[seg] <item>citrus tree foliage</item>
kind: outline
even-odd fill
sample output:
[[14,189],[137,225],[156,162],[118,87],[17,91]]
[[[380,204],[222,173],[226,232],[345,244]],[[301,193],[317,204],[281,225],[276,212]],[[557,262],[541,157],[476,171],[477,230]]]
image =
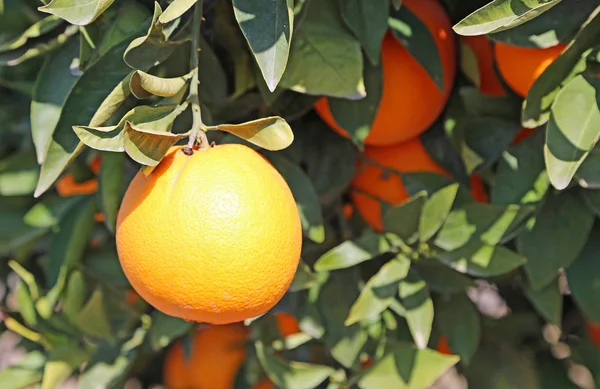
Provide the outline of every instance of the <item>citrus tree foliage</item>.
[[[372,231],[356,212],[345,214],[351,182],[383,90],[380,60],[382,39],[389,30],[421,64],[439,88],[444,88],[441,60],[429,30],[397,0],[89,0],[3,0],[0,15],[0,272],[4,291],[0,308],[2,330],[17,335],[24,357],[0,372],[0,388],[53,387],[74,376],[80,389],[122,387],[128,379],[139,379],[145,387],[161,382],[162,351],[178,338],[189,344],[190,323],[163,315],[140,300],[126,298],[131,289],[118,263],[114,238],[117,210],[128,183],[140,168],[148,175],[172,145],[185,143],[201,126],[216,143],[242,142],[264,154],[286,179],[297,202],[305,238],[302,260],[292,287],[276,309],[294,314],[302,332],[282,339],[271,312],[248,323],[253,333],[247,360],[236,379],[236,388],[248,388],[266,374],[278,388],[393,388],[426,389],[453,367],[475,388],[577,388],[569,369],[583,364],[600,386],[600,349],[591,340],[585,324],[600,323],[600,232],[596,219],[600,212],[600,52],[600,8],[595,0],[442,0],[459,36],[487,35],[493,41],[543,49],[561,43],[568,45],[561,55],[539,76],[524,99],[512,94],[496,98],[478,92],[479,71],[467,46],[461,46],[460,69],[447,108],[422,138],[430,155],[452,174],[448,177],[430,173],[400,174],[411,199],[397,206],[382,204],[384,231]],[[331,97],[333,115],[351,134],[348,140],[328,129],[311,108],[320,96]],[[74,183],[94,183],[90,192],[71,196],[57,194],[57,180],[69,176]],[[482,176],[489,194],[489,203],[475,202],[469,191],[471,174]],[[538,129],[518,145],[510,142],[521,127]],[[90,167],[99,154],[102,162],[98,172]],[[441,342],[446,341],[452,353],[442,352]]]

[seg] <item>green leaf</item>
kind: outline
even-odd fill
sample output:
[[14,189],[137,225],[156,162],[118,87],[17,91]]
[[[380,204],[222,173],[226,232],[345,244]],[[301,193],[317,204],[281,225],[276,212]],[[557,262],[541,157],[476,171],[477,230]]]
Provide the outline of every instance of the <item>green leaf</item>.
[[399,281],[403,280],[408,273],[410,266],[410,260],[402,255],[399,255],[382,266],[376,274],[372,276],[362,290],[360,295],[353,305],[344,324],[348,326],[366,319],[372,319],[378,316],[390,306],[397,296]]
[[478,88],[470,86],[466,86],[459,89],[459,94],[463,103],[464,108],[467,113],[474,116],[492,117],[501,118],[512,121],[521,114],[521,102],[513,97],[509,96],[499,96],[482,93]]
[[542,316],[551,323],[559,327],[561,326],[562,319],[563,297],[560,290],[559,280],[558,279],[539,290],[534,290],[527,284],[523,285],[524,294]]
[[173,0],[165,10],[160,16],[158,20],[160,24],[166,24],[171,22],[180,17],[192,7],[198,0]]
[[273,154],[268,156],[269,160],[280,173],[286,181],[291,190],[297,205],[302,225],[303,232],[313,241],[317,243],[323,243],[325,239],[325,231],[321,207],[318,196],[310,180],[298,165],[296,165],[286,158],[278,155]]
[[460,184],[456,183],[445,187],[435,192],[425,203],[422,210],[419,221],[419,238],[421,242],[426,242],[434,236],[442,226],[445,220],[448,216],[456,198]]
[[80,330],[85,334],[103,339],[112,339],[113,337],[112,331],[103,302],[105,298],[101,289],[96,289],[88,301],[75,318],[75,323]]
[[[97,46],[98,55],[102,56],[114,47],[123,43],[127,39],[131,40],[132,34],[137,33],[142,25],[152,16],[144,4],[135,2],[125,2],[120,4],[120,7],[116,10],[117,16],[103,34],[102,38]],[[89,30],[89,26],[85,28]]]
[[134,69],[146,70],[159,64],[166,60],[172,54],[176,47],[185,41],[170,41],[164,25],[158,22],[162,13],[162,9],[157,1],[155,2],[153,16],[149,27],[145,36],[138,37],[132,41],[126,49],[123,55],[123,59],[127,65]]
[[147,129],[140,126],[134,125],[127,120],[123,132],[124,146],[125,150],[130,157],[137,162],[143,165],[150,166],[156,166],[172,146],[180,140],[188,137],[190,134],[175,134],[159,130]]
[[[454,180],[447,176],[436,173],[424,172],[414,172],[412,173],[402,173],[401,176],[402,181],[406,189],[410,196],[415,196],[421,192],[425,192],[429,196],[433,195],[437,191],[454,183]],[[460,186],[456,197],[455,204],[457,206],[461,204],[473,202],[470,192],[466,187]]]
[[266,350],[262,342],[258,341],[255,345],[256,352],[259,360],[272,382],[279,387],[284,387],[288,389],[311,389],[316,387],[336,371],[329,366],[290,361],[286,361],[279,357],[272,354]]
[[389,0],[352,0],[341,2],[342,17],[350,29],[351,29],[361,42],[362,46],[370,61],[374,66],[380,62],[381,48],[383,38],[387,30],[387,21],[390,13],[389,8]]
[[81,75],[73,71],[72,66],[79,53],[78,43],[75,39],[72,39],[49,56],[42,67],[37,77],[33,92],[30,117],[31,121],[31,130],[37,156],[37,160],[39,164],[44,162],[52,137],[60,118],[65,103],[73,87]]
[[439,259],[461,273],[465,273],[477,277],[491,277],[505,274],[523,265],[527,262],[526,258],[503,246],[493,246],[481,243],[473,242],[451,252],[444,252],[437,255]]
[[466,17],[453,27],[454,31],[460,35],[472,36],[473,35],[481,35],[506,30],[520,25],[534,18],[559,3],[562,0],[495,0],[475,11]]
[[58,48],[62,45],[78,32],[77,26],[68,25],[57,30],[62,31],[57,34],[47,34],[37,39],[26,42],[26,44],[14,50],[4,52],[0,52],[0,65],[11,66],[17,66],[26,61],[40,56],[50,52]]
[[260,0],[249,1],[241,0],[233,0],[234,12],[240,27],[254,55],[268,87],[272,93],[281,79],[287,64],[294,22],[293,0],[281,0],[265,2]]
[[0,53],[17,49],[25,45],[28,41],[42,36],[49,33],[64,22],[61,19],[52,15],[42,19],[28,28],[16,37],[0,45]]
[[568,267],[580,253],[588,239],[595,218],[593,213],[589,212],[579,195],[571,191],[562,194],[549,196],[536,218],[535,223],[531,229],[517,236],[517,246],[519,250],[527,259],[525,270],[532,288],[537,291],[552,282],[556,277],[559,269]]
[[41,381],[43,368],[46,361],[44,354],[40,351],[31,351],[24,356],[19,362],[0,371],[0,389],[19,389],[28,387],[37,384]]
[[373,65],[366,63],[363,69],[363,74],[366,91],[366,97],[359,100],[353,100],[345,98],[338,98],[332,97],[327,100],[328,105],[336,123],[348,133],[353,141],[359,148],[363,148],[363,142],[368,135],[374,122],[382,96],[383,90],[383,72],[381,66]]
[[442,335],[446,336],[448,340],[448,344],[452,352],[460,356],[461,363],[468,366],[479,345],[481,334],[481,329],[480,316],[479,312],[471,300],[464,293],[447,296],[443,296],[436,300],[435,308],[436,318],[436,325]]
[[433,303],[431,299],[427,285],[415,271],[410,271],[407,277],[399,283],[398,292],[400,300],[408,326],[415,343],[419,349],[426,349],[431,333],[434,315]]
[[131,75],[129,86],[132,94],[139,99],[146,99],[154,96],[169,97],[175,96],[188,82],[192,75],[191,73],[180,77],[170,78],[163,78],[149,74],[139,70],[137,70]]
[[39,168],[36,162],[35,157],[31,151],[21,151],[13,154],[6,158],[0,160],[0,195],[5,196],[14,196],[29,195],[33,194],[39,175]]
[[478,241],[494,246],[509,239],[516,229],[520,227],[525,220],[533,211],[534,207],[522,207],[514,205],[505,206],[476,203],[470,203],[452,211],[448,216],[434,241],[435,245],[447,251],[456,250],[469,242]]
[[444,74],[444,70],[442,64],[442,60],[433,36],[427,25],[412,12],[407,5],[397,10],[392,11],[388,23],[394,36],[408,51],[427,72],[436,85],[440,92],[444,92],[445,87]]
[[547,126],[546,141],[544,152],[547,169],[551,185],[560,190],[565,189],[571,181],[577,170],[596,143],[600,134],[600,107],[597,98],[597,92],[600,88],[600,79],[595,76],[587,76],[579,75],[570,81],[558,94],[552,106],[550,119]]
[[[577,171],[575,176],[579,185],[584,188],[589,189],[596,189],[600,188],[600,164],[598,163],[600,160],[600,148],[597,144],[590,152],[586,158]],[[588,193],[591,191],[585,191],[583,193]]]
[[104,124],[92,120],[98,108],[112,92],[115,84],[119,83],[129,72],[121,57],[124,47],[120,46],[113,49],[95,63],[77,80],[65,102],[62,113],[52,137],[46,158],[42,164],[39,183],[33,196],[38,197],[47,190],[58,177],[68,163],[72,161],[83,148],[71,126],[81,123],[89,123],[92,127]]
[[342,20],[336,3],[332,1],[318,1],[309,3],[301,24],[295,33],[291,46],[289,59],[285,73],[280,82],[281,86],[301,93],[355,99],[363,98],[366,94],[362,76],[363,60],[360,44],[345,27]]
[[315,270],[320,271],[327,271],[348,268],[369,260],[390,250],[390,245],[383,235],[372,233],[368,233],[353,241],[346,241],[322,255],[317,261],[314,266]]
[[69,320],[74,321],[77,315],[83,306],[85,301],[86,293],[86,287],[83,275],[80,271],[74,270],[70,274],[61,302],[63,312]]
[[69,345],[65,345],[52,350],[49,355],[44,367],[43,377],[40,389],[54,389],[72,374],[75,369],[84,362],[85,362],[88,356],[86,352],[77,346]]
[[524,204],[541,202],[548,190],[549,180],[545,168],[543,153],[543,147],[545,136],[544,131],[538,131],[503,153],[497,168],[494,186],[492,188],[491,198],[493,203],[508,205],[518,203]]
[[573,264],[566,269],[566,275],[570,291],[573,298],[584,314],[596,323],[600,323],[600,312],[597,307],[600,302],[600,269],[597,265],[597,254],[600,247],[600,230],[594,229],[589,237],[583,249],[577,257]]
[[443,294],[461,293],[466,291],[467,289],[475,286],[474,281],[467,277],[440,263],[436,260],[432,259],[421,259],[413,265],[413,268],[429,286],[434,291]]
[[58,230],[54,235],[50,249],[50,261],[48,267],[49,280],[51,285],[55,284],[59,277],[59,273],[64,269],[70,270],[79,263],[87,246],[94,223],[93,215],[96,211],[96,207],[94,199],[90,197],[82,198],[75,206],[73,206],[58,225]]
[[379,389],[383,388],[406,389],[423,389],[428,388],[447,370],[459,361],[458,356],[444,355],[429,349],[420,350],[408,345],[397,345],[374,365],[368,369],[358,382],[358,386],[362,389]]
[[98,126],[103,124],[110,120],[113,115],[115,114],[127,97],[131,96],[131,91],[129,87],[130,79],[133,73],[130,73],[119,82],[102,102],[94,114],[89,122],[92,125]]
[[51,2],[38,8],[38,10],[44,12],[56,15],[72,24],[83,26],[92,22],[97,18],[112,4],[114,0],[93,0],[84,2],[73,0],[52,0]]
[[201,38],[199,42],[200,51],[199,56],[199,77],[201,81],[198,87],[200,101],[204,103],[215,102],[220,103],[227,101],[228,97],[233,98],[233,96],[229,96],[228,83],[227,75],[219,58],[213,49],[205,39]]
[[32,295],[27,284],[23,283],[19,283],[16,288],[15,293],[17,300],[18,305],[18,309],[23,319],[24,323],[32,327],[36,326],[37,322],[37,315],[35,306]]
[[81,201],[82,197],[80,196],[72,196],[65,198],[59,196],[53,195],[44,198],[43,200],[37,203],[27,212],[23,218],[23,221],[28,225],[33,227],[44,228],[52,227],[56,226],[73,207]]
[[[558,58],[554,60],[534,82],[523,104],[522,120],[525,127],[534,128],[548,121],[550,115],[549,111],[561,87],[567,84],[571,79],[585,70],[586,64],[582,56],[600,37],[600,7],[590,15],[573,41]],[[569,2],[564,2],[565,6],[572,8]],[[558,18],[561,22],[563,18]]]
[[403,203],[388,210],[384,216],[383,222],[385,231],[395,234],[401,239],[409,244],[416,242],[420,238],[419,227],[419,223],[427,198],[426,193],[422,192]]
[[158,351],[169,345],[173,340],[178,338],[188,332],[192,326],[192,323],[179,318],[166,315],[159,311],[155,311],[152,316],[152,324],[148,332],[148,340],[153,351]]
[[277,116],[258,119],[240,124],[220,124],[209,129],[216,129],[230,133],[251,143],[258,146],[271,151],[275,151],[284,149],[290,145],[293,141],[294,135],[291,129],[285,120]]
[[115,247],[112,245],[92,252],[86,255],[83,265],[86,273],[94,274],[101,281],[113,287],[123,288],[126,287],[130,287],[130,285],[119,262],[118,255]]
[[305,261],[301,258],[292,284],[289,289],[290,292],[294,292],[311,288],[317,282],[317,278]]
[[121,153],[106,152],[102,152],[102,162],[99,177],[100,206],[104,216],[105,223],[111,232],[115,233],[116,223],[117,211],[124,194],[123,187],[123,180],[125,168],[125,155]]

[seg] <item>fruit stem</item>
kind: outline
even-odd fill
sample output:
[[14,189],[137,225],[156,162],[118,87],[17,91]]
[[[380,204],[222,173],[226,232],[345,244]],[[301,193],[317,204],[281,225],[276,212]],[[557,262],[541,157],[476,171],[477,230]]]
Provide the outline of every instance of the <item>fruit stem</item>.
[[192,117],[193,119],[191,133],[188,144],[184,149],[187,155],[193,153],[193,147],[198,139],[200,140],[200,148],[206,148],[210,147],[205,131],[205,126],[202,120],[200,104],[198,93],[199,75],[199,56],[200,30],[202,19],[204,0],[198,0],[195,5],[193,23],[192,21],[191,42],[190,67],[193,72],[189,90],[189,99],[192,109]]

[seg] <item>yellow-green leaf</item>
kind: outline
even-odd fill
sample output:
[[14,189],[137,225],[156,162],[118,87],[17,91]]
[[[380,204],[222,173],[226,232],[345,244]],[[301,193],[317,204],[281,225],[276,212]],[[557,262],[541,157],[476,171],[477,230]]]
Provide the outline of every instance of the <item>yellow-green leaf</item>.
[[237,136],[251,143],[268,150],[275,151],[287,148],[293,141],[294,135],[290,127],[286,121],[280,117],[274,116],[255,120],[240,124],[221,124],[213,127],[209,127],[209,130],[221,130]]

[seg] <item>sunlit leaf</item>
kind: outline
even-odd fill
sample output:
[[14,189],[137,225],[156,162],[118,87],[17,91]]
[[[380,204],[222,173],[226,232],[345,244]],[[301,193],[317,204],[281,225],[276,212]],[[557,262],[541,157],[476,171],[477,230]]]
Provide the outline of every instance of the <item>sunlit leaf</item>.
[[332,249],[327,252],[320,257],[315,264],[315,270],[322,271],[340,269],[351,267],[363,262],[371,259],[390,250],[390,245],[384,236],[372,233],[368,233],[354,241],[347,241]]
[[423,206],[419,221],[419,238],[422,242],[426,242],[434,236],[442,226],[446,218],[449,214],[457,195],[459,187],[457,182],[439,190],[432,194]]
[[41,389],[54,389],[72,374],[75,369],[85,362],[88,356],[86,352],[79,347],[70,345],[68,346],[64,346],[54,349],[49,355],[44,367],[43,380],[42,378]]
[[38,8],[39,11],[53,14],[67,21],[72,24],[79,25],[86,25],[92,22],[97,18],[112,4],[114,0],[90,0],[83,2],[72,0],[52,0],[51,2]]
[[149,74],[139,70],[137,70],[132,74],[129,86],[132,93],[137,99],[146,99],[152,96],[171,97],[177,94],[187,83],[191,77],[191,73],[180,77],[172,78],[163,78]]
[[173,0],[157,20],[163,24],[167,24],[180,17],[192,7],[198,0]]
[[398,293],[403,310],[404,316],[408,324],[409,329],[415,343],[419,349],[423,349],[427,347],[431,333],[434,316],[433,302],[432,302],[427,285],[416,272],[411,271],[406,278],[399,282]]
[[409,244],[414,242],[420,237],[419,232],[419,223],[426,200],[426,193],[420,193],[401,204],[390,209],[384,216],[384,221],[385,231],[393,233]]
[[251,143],[268,150],[275,151],[283,149],[287,147],[293,142],[294,134],[286,121],[278,116],[258,119],[240,124],[221,124],[208,129],[216,129],[233,134]]
[[471,243],[451,252],[438,254],[438,258],[442,261],[458,271],[478,277],[488,277],[500,275],[507,273],[523,265],[527,262],[527,258],[503,246],[492,246],[481,243]]

